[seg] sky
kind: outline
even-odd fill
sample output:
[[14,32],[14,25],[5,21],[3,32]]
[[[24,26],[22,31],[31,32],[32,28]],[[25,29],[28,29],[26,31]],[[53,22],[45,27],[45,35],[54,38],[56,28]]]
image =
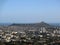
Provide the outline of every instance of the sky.
[[43,21],[49,23],[60,23],[60,0],[0,0],[0,23],[34,23]]

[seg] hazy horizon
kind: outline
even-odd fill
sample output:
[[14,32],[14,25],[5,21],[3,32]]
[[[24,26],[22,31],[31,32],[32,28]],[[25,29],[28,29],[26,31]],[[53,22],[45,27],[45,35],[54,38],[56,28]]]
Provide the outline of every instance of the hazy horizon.
[[38,22],[38,23],[42,21],[46,22],[47,23],[60,23],[59,19],[60,21],[60,0],[0,0],[0,23],[34,23]]

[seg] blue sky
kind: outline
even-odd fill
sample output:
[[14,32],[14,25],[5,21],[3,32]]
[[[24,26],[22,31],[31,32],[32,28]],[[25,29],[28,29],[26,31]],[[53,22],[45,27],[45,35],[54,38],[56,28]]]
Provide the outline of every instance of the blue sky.
[[34,23],[44,21],[48,23],[60,23],[60,0],[0,0],[0,23]]

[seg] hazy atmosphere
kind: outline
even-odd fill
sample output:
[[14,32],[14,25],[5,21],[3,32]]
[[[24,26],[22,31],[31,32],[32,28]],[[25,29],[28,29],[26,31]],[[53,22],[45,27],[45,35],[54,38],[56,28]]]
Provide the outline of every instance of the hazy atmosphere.
[[0,45],[60,45],[60,0],[0,0]]
[[59,19],[60,21],[60,0],[0,0],[0,23],[32,23],[44,21],[48,23],[60,23]]

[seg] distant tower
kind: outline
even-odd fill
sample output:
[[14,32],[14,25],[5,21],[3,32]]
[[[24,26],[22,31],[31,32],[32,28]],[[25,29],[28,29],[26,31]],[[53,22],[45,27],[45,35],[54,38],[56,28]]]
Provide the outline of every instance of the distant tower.
[[45,33],[46,32],[46,28],[45,27],[41,27],[41,31]]

